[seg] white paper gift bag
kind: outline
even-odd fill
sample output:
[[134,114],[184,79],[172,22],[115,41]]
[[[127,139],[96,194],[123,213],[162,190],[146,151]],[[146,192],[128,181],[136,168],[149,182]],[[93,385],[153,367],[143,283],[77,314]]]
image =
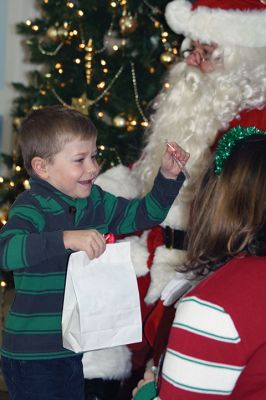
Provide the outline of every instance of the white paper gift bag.
[[71,254],[68,265],[62,320],[63,343],[64,347],[75,352],[81,352],[138,342],[142,341],[142,330],[141,315],[137,282],[130,255],[130,242],[122,242],[121,243],[107,244],[105,252],[99,258],[90,260],[85,252],[81,251]]

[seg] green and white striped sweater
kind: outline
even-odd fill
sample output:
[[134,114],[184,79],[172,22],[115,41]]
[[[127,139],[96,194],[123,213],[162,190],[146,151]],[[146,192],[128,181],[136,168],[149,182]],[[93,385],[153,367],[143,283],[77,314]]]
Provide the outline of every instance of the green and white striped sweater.
[[97,229],[101,233],[125,234],[149,228],[159,224],[164,220],[184,180],[184,175],[180,174],[177,180],[166,179],[159,173],[156,178],[152,191],[142,199],[134,199],[130,201],[103,191],[99,186],[94,185],[89,198],[73,199],[58,191],[45,181],[34,177],[30,181],[31,189],[24,192],[17,198],[10,211],[8,223],[0,230],[0,264],[2,269],[14,271],[15,290],[16,294],[10,311],[6,319],[1,354],[9,358],[26,360],[59,358],[76,355],[62,347],[61,321],[66,273],[70,250],[65,249],[63,242],[63,230]]

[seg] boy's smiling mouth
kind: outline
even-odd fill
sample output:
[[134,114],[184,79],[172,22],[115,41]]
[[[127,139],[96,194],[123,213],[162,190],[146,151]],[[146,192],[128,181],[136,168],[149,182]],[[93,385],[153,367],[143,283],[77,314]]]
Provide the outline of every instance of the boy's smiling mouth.
[[78,181],[78,183],[85,186],[92,185],[94,181],[94,179],[89,179],[85,180],[82,180]]

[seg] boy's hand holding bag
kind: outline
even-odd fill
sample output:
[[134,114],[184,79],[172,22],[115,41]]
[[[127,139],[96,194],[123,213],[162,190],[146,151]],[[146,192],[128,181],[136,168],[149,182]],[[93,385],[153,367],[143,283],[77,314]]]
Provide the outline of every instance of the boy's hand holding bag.
[[121,243],[107,244],[105,252],[98,258],[90,260],[85,252],[81,251],[71,254],[69,261],[66,282],[62,321],[63,341],[64,347],[75,352],[82,352],[121,345],[142,341],[142,330],[141,315],[137,282],[130,255],[130,242],[122,242]]

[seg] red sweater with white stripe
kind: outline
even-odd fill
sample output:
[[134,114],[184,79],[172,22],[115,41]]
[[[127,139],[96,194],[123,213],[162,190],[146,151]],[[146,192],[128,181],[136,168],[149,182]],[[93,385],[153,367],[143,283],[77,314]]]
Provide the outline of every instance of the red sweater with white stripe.
[[219,399],[242,400],[266,400],[266,257],[247,256],[233,259],[208,277],[186,295],[179,303],[171,332],[163,366],[163,373],[158,397],[163,400],[215,400]]

